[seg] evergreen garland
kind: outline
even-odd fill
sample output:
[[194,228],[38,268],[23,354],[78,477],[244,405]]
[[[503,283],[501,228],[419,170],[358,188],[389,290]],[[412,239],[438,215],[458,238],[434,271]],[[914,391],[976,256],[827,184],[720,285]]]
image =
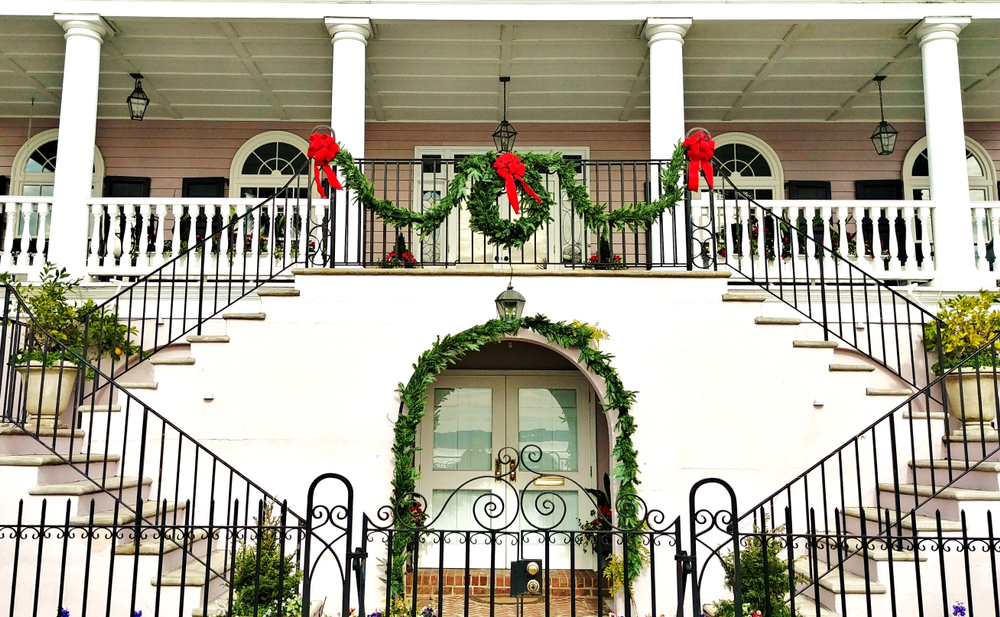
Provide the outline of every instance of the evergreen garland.
[[[418,447],[416,441],[418,427],[425,414],[427,391],[440,373],[470,352],[477,351],[486,344],[500,342],[501,337],[515,335],[520,328],[529,329],[545,337],[548,342],[569,349],[580,349],[579,362],[606,381],[605,409],[616,409],[619,415],[616,425],[617,436],[612,451],[617,462],[612,474],[620,483],[616,504],[619,514],[619,529],[634,530],[641,526],[643,513],[636,494],[638,479],[637,452],[631,440],[637,426],[630,412],[637,393],[625,389],[617,372],[611,364],[612,355],[590,346],[598,331],[588,324],[554,322],[541,314],[512,321],[492,320],[459,333],[438,338],[430,349],[423,352],[413,366],[414,371],[407,384],[399,383],[400,412],[395,424],[392,452],[394,459],[391,502],[394,512],[396,529],[417,527],[410,513],[415,502],[413,496],[419,475],[414,464]],[[392,567],[388,577],[394,596],[403,594],[404,566],[409,547],[416,545],[413,532],[396,533],[392,546]],[[644,537],[639,533],[627,536],[628,560],[626,569],[629,580],[637,578],[644,566],[641,549]]]
[[[470,228],[487,236],[489,242],[504,248],[519,248],[551,218],[552,195],[544,188],[542,174],[557,173],[562,188],[576,212],[583,217],[585,227],[603,237],[612,230],[631,230],[648,229],[665,210],[673,208],[683,195],[683,188],[679,183],[684,164],[686,148],[679,141],[667,166],[660,170],[661,197],[649,203],[639,202],[610,211],[591,201],[587,188],[576,182],[577,162],[564,159],[560,153],[546,154],[526,153],[518,155],[526,170],[524,179],[542,199],[540,203],[525,194],[518,184],[523,214],[512,221],[501,219],[495,200],[504,190],[504,182],[492,167],[499,154],[493,152],[465,157],[455,165],[455,172],[445,196],[436,204],[422,213],[400,207],[388,200],[376,198],[374,185],[355,164],[352,155],[342,148],[333,160],[344,176],[344,187],[355,192],[357,201],[394,227],[413,226],[423,238],[432,233],[442,225],[452,210],[466,201],[470,216]],[[466,196],[466,184],[472,179],[471,191]]]

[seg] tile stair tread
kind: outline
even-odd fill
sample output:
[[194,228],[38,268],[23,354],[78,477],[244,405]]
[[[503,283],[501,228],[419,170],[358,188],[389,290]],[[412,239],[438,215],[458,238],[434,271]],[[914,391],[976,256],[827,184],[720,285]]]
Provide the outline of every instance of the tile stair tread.
[[[873,594],[885,594],[887,590],[884,584],[872,581],[868,581],[863,577],[841,568],[836,568],[819,578],[819,586],[833,593],[841,593],[841,572],[843,576],[843,589],[845,594],[866,594],[869,590]],[[806,576],[810,575],[808,564],[803,557],[795,561],[795,571]],[[828,564],[822,561],[818,561],[818,571],[825,571],[829,569]]]
[[[72,430],[68,428],[60,428],[54,431],[50,428],[42,428],[37,431],[38,437],[53,437],[54,432],[56,437],[72,437],[83,438],[85,435],[85,431],[81,429]],[[6,435],[17,436],[25,435],[30,436],[36,435],[36,430],[33,428],[26,429],[19,426],[11,425],[0,426],[0,436]]]
[[229,343],[231,338],[227,335],[187,335],[186,340],[190,343]]
[[[878,538],[869,538],[868,545],[868,556],[871,560],[879,562],[887,562],[889,558],[889,551],[877,548],[879,540]],[[892,562],[911,562],[915,561],[915,555],[912,551],[892,550]],[[862,543],[861,537],[848,537],[843,542],[845,549],[852,552],[856,551],[861,555]],[[920,554],[920,562],[927,561],[927,554]]]
[[1000,435],[996,434],[988,434],[982,437],[973,435],[968,435],[969,439],[964,439],[960,436],[956,437],[952,437],[947,434],[942,437],[942,441],[945,443],[966,443],[973,445],[984,443],[1000,443]]
[[[154,586],[158,585],[163,586],[203,586],[207,581],[217,578],[223,570],[223,567],[231,565],[226,556],[227,552],[224,548],[212,552],[207,558],[203,556],[197,559],[190,559],[187,563],[172,570],[151,578],[150,584]],[[211,569],[206,578],[206,564]]]
[[151,364],[156,365],[195,365],[195,357],[174,357],[160,358],[154,357],[149,360]]
[[[912,530],[915,522],[917,531],[937,531],[937,526],[935,518],[919,515],[913,520],[909,513],[904,513],[900,523],[903,529]],[[882,522],[882,517],[887,514],[887,522],[894,525],[896,521],[895,513],[891,511],[887,513],[877,508],[864,508],[864,514],[866,520],[878,523]],[[941,525],[943,532],[962,532],[962,526],[960,522],[942,519]],[[857,518],[861,517],[861,509],[856,507],[848,507],[843,509],[845,515]],[[872,534],[876,531],[872,529]]]
[[[166,554],[184,548],[183,530],[179,530],[176,534],[166,533],[161,545],[161,537],[148,537],[139,541],[139,555],[155,555]],[[115,547],[115,555],[135,555],[135,545],[133,541],[125,544],[120,544]],[[187,541],[188,545],[205,539],[209,536],[206,530],[191,530],[191,536]],[[155,529],[155,524],[150,528]]]
[[[209,615],[223,615],[228,614],[229,604],[229,590],[225,588],[220,595],[210,601],[208,607]],[[309,617],[323,617],[324,601],[314,599],[311,603]],[[204,606],[200,603],[191,612],[192,617],[203,617]]]
[[722,300],[726,302],[763,302],[766,298],[766,294],[760,293],[734,292],[722,294]]
[[[117,521],[115,521],[114,510],[99,511],[94,513],[94,525],[102,526],[127,525],[134,523],[136,518],[132,511],[124,508],[119,508]],[[151,519],[161,512],[168,517],[170,512],[177,512],[186,508],[186,504],[167,502],[164,510],[161,505],[151,501],[143,502],[142,513],[143,519]],[[70,518],[70,524],[76,526],[84,526],[89,525],[90,517],[89,513]]]
[[824,341],[802,340],[793,340],[793,347],[798,348],[809,348],[832,349],[838,348],[839,344],[835,341]]
[[39,485],[29,489],[29,495],[67,495],[80,496],[103,492],[107,490],[113,490],[138,487],[140,485],[152,485],[152,478],[144,478],[113,476],[105,479],[103,486],[94,480],[88,479],[67,483]]
[[908,388],[866,388],[866,396],[911,396],[914,392]]
[[87,463],[116,462],[121,458],[116,454],[102,455],[104,454],[94,454],[88,455],[80,454],[70,455],[68,461],[58,455],[52,454],[26,454],[22,455],[14,455],[0,456],[0,466],[42,466],[63,465],[72,463],[77,464]]
[[[929,497],[937,493],[936,498],[963,501],[1000,501],[1000,491],[990,491],[952,487],[944,488],[938,488],[936,492],[933,486],[927,485],[901,484],[898,489],[900,494]],[[890,492],[895,491],[893,483],[879,483],[879,490]]]
[[156,390],[158,387],[158,382],[118,382],[119,386],[124,389],[143,389]]
[[[816,615],[816,604],[812,599],[800,594],[796,598],[795,607],[799,615],[811,617]],[[841,617],[840,614],[820,604],[819,607],[819,613],[820,617]]]
[[264,287],[257,290],[257,295],[261,297],[293,297],[300,296],[300,290],[293,287]]
[[264,320],[266,317],[266,313],[261,312],[253,313],[222,313],[222,318],[229,320]]
[[914,412],[906,411],[903,415],[903,419],[907,419],[924,420],[928,419],[937,420],[946,420],[947,414],[942,411],[920,412]]
[[867,364],[834,363],[829,365],[829,371],[834,372],[871,372],[875,371],[875,366]]
[[[977,463],[976,461],[950,460],[950,468],[953,470],[959,470],[964,471],[972,467],[976,471],[995,473],[1000,473],[1000,462],[994,461],[985,461]],[[932,468],[932,461],[928,459],[914,461],[910,463],[911,467],[923,469],[928,469]],[[947,471],[949,468],[949,459],[935,459],[933,462],[933,469]]]
[[119,404],[105,403],[98,404],[87,404],[81,405],[77,408],[78,413],[116,413],[121,411],[121,407]]
[[801,319],[793,317],[773,317],[759,316],[755,318],[755,324],[762,325],[799,325],[803,322]]

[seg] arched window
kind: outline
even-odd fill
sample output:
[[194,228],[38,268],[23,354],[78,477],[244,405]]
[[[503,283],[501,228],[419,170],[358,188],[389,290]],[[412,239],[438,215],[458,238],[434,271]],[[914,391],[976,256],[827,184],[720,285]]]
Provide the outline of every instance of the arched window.
[[[29,139],[19,150],[15,156],[12,165],[12,175],[11,194],[26,196],[52,196],[57,161],[58,129],[51,129],[38,134]],[[93,173],[92,196],[100,198],[104,179],[104,160],[99,150],[95,145]]]
[[745,133],[731,132],[715,137],[715,155],[722,167],[729,175],[735,186],[756,199],[766,200],[783,198],[783,171],[779,160],[773,149],[763,140]]
[[243,144],[234,157],[230,173],[230,196],[246,198],[266,198],[275,194],[300,169],[307,159],[305,153],[308,147],[306,140],[294,134],[282,131],[270,131],[255,136]]
[[[987,151],[975,141],[966,136],[966,161],[968,173],[970,201],[992,201],[997,199],[997,188],[995,167]],[[927,155],[927,141],[925,137],[917,141],[907,153],[903,165],[904,198],[908,200],[930,200],[929,173],[929,163]]]

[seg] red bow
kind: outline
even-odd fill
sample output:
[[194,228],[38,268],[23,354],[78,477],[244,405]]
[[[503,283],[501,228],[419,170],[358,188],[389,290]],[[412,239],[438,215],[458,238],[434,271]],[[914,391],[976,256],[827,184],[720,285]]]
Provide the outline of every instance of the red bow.
[[319,193],[323,198],[327,198],[322,185],[320,170],[324,171],[331,186],[335,189],[344,190],[333,170],[329,165],[340,151],[339,146],[331,135],[316,132],[310,136],[307,156],[314,160],[314,172]]
[[526,193],[532,197],[540,204],[541,199],[530,187],[524,180],[524,175],[526,170],[525,166],[519,159],[516,154],[508,152],[499,155],[496,160],[493,166],[497,171],[498,175],[505,180],[508,199],[515,213],[519,214],[519,205],[515,181],[520,182],[522,187]]
[[710,189],[714,189],[713,176],[713,168],[710,160],[714,155],[715,144],[709,135],[701,131],[697,131],[692,135],[686,138],[683,143],[687,150],[687,156],[689,160],[688,183],[688,189],[697,191],[699,186],[699,170],[705,173],[706,181]]

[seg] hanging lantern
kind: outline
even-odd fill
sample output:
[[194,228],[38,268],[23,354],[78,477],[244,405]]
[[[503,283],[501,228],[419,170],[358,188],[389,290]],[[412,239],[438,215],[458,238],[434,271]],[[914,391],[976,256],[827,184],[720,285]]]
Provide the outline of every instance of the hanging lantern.
[[510,80],[510,76],[503,76],[499,78],[501,83],[503,83],[504,96],[503,107],[503,119],[492,135],[497,152],[501,153],[512,152],[517,132],[511,124],[507,120],[506,114],[507,112],[507,84]]
[[894,150],[898,132],[892,125],[885,121],[883,108],[881,84],[886,76],[876,76],[873,80],[878,84],[881,120],[872,134],[870,138],[875,148],[878,155],[888,155],[892,154]]
[[512,284],[509,284],[506,290],[499,295],[495,301],[499,319],[503,321],[513,321],[521,318],[522,313],[526,300],[522,295],[513,289]]
[[135,79],[134,91],[127,97],[126,101],[128,105],[130,116],[132,120],[141,121],[150,102],[149,98],[142,89],[141,80],[144,77],[139,73],[131,73],[131,77]]

